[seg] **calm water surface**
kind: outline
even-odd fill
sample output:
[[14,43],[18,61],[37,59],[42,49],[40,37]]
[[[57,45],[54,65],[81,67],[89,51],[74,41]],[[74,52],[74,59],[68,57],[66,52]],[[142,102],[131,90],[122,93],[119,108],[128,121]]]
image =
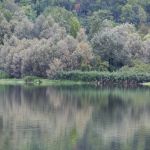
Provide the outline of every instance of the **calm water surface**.
[[64,87],[60,86],[44,87],[35,87],[27,86],[29,87],[13,86],[0,86],[0,150],[150,150],[150,88],[123,89],[119,88],[107,89],[109,88],[101,88],[82,86],[70,86]]

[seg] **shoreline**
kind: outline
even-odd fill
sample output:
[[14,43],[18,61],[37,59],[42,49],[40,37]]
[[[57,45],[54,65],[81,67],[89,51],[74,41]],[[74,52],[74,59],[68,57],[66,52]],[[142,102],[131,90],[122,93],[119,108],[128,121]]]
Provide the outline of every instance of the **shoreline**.
[[89,84],[86,82],[78,81],[62,80],[54,80],[44,79],[40,79],[41,83],[39,85],[39,83],[35,81],[36,82],[27,83],[23,80],[25,79],[0,79],[0,85],[27,85],[42,86],[57,85],[76,85]]
[[[37,81],[36,80],[30,83],[27,83],[23,80],[25,79],[17,79],[13,78],[11,79],[0,79],[0,85],[30,85],[39,86],[43,86],[58,85],[87,85],[91,84],[92,85],[96,85],[96,82],[91,82],[91,83],[89,82],[81,81],[65,80],[56,80],[44,79],[40,79],[41,83],[40,83]],[[143,83],[139,84],[139,85],[146,86],[150,86],[150,82],[147,82]],[[99,85],[98,83],[97,85]]]

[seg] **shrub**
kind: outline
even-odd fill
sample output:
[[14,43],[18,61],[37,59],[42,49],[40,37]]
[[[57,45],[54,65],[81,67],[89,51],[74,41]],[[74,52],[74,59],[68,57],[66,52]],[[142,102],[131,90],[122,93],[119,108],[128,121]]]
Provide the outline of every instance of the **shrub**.
[[41,82],[40,78],[35,76],[26,76],[22,79],[24,79],[25,83],[36,83],[40,84]]
[[4,79],[9,78],[9,76],[6,72],[2,71],[0,71],[0,79]]
[[150,73],[142,73],[130,72],[104,72],[92,71],[88,72],[76,71],[71,71],[69,72],[59,72],[55,77],[55,79],[69,80],[80,81],[90,82],[94,82],[109,83],[136,83],[149,82],[150,80]]

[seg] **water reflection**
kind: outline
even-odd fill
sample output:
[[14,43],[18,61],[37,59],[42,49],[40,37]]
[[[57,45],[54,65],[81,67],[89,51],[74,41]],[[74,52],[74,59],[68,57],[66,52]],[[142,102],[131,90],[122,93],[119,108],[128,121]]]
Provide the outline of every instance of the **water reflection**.
[[0,150],[74,150],[147,150],[150,146],[150,89],[139,88],[135,89],[104,89],[100,88],[83,86],[70,87],[62,87],[58,86],[54,87],[32,87],[10,86],[0,86]]

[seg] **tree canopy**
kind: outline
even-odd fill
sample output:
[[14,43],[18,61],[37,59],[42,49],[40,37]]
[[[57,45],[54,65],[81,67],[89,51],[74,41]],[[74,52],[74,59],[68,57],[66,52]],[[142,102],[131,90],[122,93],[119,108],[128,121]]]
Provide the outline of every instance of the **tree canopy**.
[[83,70],[89,71],[90,70],[107,70],[112,71],[117,70],[125,66],[132,67],[132,61],[137,60],[148,65],[150,62],[150,30],[149,25],[150,17],[150,2],[146,0],[141,1],[139,0],[63,0],[1,0],[0,3],[0,70],[7,72],[10,75],[17,78],[27,75],[32,75],[46,77],[51,77],[60,71]]

